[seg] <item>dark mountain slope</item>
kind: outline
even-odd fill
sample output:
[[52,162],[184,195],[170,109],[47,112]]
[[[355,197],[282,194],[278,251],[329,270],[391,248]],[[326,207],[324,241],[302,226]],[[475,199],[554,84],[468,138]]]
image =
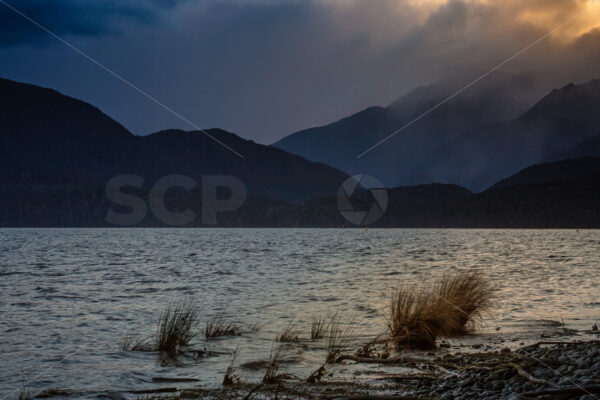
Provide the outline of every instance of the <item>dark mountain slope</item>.
[[426,185],[420,185],[408,187],[399,187],[388,190],[390,204],[418,203],[422,204],[445,203],[470,197],[473,194],[469,190],[457,185],[430,184]]
[[273,146],[305,157],[310,160],[322,162],[335,166],[350,173],[358,173],[355,159],[357,155],[373,144],[377,133],[389,132],[390,128],[397,125],[399,121],[398,117],[389,109],[381,107],[371,107],[327,126],[309,129],[295,133],[277,142]]
[[312,198],[334,194],[347,175],[326,165],[314,163],[279,149],[258,144],[221,130],[210,130],[208,133],[242,154],[244,158],[239,157],[201,132],[166,131],[143,137],[135,136],[95,107],[52,90],[0,79],[0,176],[4,184],[35,184],[82,185],[86,187],[103,188],[107,180],[118,174],[136,174],[145,178],[147,185],[152,185],[156,179],[169,174],[185,174],[199,181],[203,175],[232,175],[244,181],[251,196],[265,196],[288,201],[304,201]]
[[[0,89],[0,226],[111,226],[105,219],[108,209],[115,206],[105,196],[105,181],[118,174],[137,174],[145,178],[144,188],[129,191],[148,201],[149,189],[158,178],[171,174],[183,174],[200,181],[204,175],[232,175],[242,180],[248,189],[248,199],[239,210],[218,215],[219,226],[341,227],[351,225],[343,219],[337,207],[336,191],[347,175],[326,165],[315,163],[273,147],[260,145],[227,132],[215,129],[207,132],[245,156],[243,160],[200,132],[164,131],[145,137],[137,137],[92,106],[50,90],[1,80]],[[375,226],[388,227],[481,227],[492,228],[515,227],[529,228],[600,227],[600,158],[587,158],[534,166],[500,182],[482,193],[474,194],[460,186],[435,184],[389,189],[389,209]],[[511,157],[522,162],[520,148],[542,149],[544,154],[557,154],[555,140],[563,144],[598,137],[589,121],[598,119],[596,81],[582,87],[571,86],[555,92],[522,117],[509,123],[493,125],[497,132],[483,131],[501,138],[477,160],[483,167]],[[191,192],[173,190],[165,199],[170,210],[190,208],[199,215],[202,198],[199,187]],[[149,213],[139,226],[166,226]],[[359,200],[367,210],[372,204],[368,191],[361,191]],[[503,134],[518,142],[518,147],[505,146]],[[520,136],[500,128],[511,125]],[[197,218],[190,226],[199,226],[203,222]],[[586,119],[576,126],[574,118]],[[469,168],[471,159],[464,158]]]
[[497,121],[507,120],[517,116],[534,102],[528,94],[530,82],[522,77],[505,74],[500,74],[468,90],[445,104],[381,146],[359,159],[358,155],[376,143],[434,106],[461,87],[461,82],[449,81],[417,89],[405,95],[387,107],[372,107],[330,125],[304,130],[285,137],[273,145],[287,151],[304,156],[310,160],[324,162],[352,174],[366,173],[376,177],[388,186],[407,185],[429,183],[437,180],[422,174],[422,160],[424,156],[442,145],[458,137],[464,130]]
[[346,179],[347,175],[324,164],[310,162],[302,157],[288,153],[279,149],[254,143],[222,130],[212,129],[206,132],[212,136],[241,154],[243,158],[237,156],[201,132],[187,132],[175,130],[163,131],[141,138],[147,152],[148,166],[152,168],[147,174],[155,177],[175,173],[198,177],[205,175],[232,175],[243,181],[250,193],[290,201],[302,201],[336,193],[338,187]]
[[522,116],[510,122],[494,124],[469,131],[456,140],[441,147],[427,157],[425,165],[421,172],[423,176],[435,177],[437,181],[459,184],[476,191],[482,190],[502,178],[513,174],[530,165],[555,160],[557,154],[598,135],[600,123],[600,80],[595,80],[581,86],[571,84],[559,90],[553,91]]
[[[437,202],[390,201],[390,206],[383,218],[375,224],[381,227],[492,228],[600,228],[600,158],[585,158],[545,164],[529,167],[517,174],[497,183],[491,188],[479,194],[452,196],[440,196]],[[446,185],[439,185],[447,192],[450,187]],[[404,188],[410,192],[415,188]]]
[[600,175],[552,182],[535,183],[501,187],[478,194],[462,204],[462,226],[469,227],[528,228],[600,228]]
[[0,154],[2,161],[1,176],[41,173],[47,174],[58,173],[97,173],[101,171],[112,173],[134,166],[136,161],[131,158],[136,146],[136,138],[122,126],[91,105],[63,95],[53,90],[6,80],[0,78]]
[[549,161],[570,159],[588,157],[592,156],[595,157],[600,157],[600,135],[584,141],[566,150],[561,151],[549,157]]
[[593,179],[600,176],[600,158],[594,157],[586,157],[586,158],[566,160],[538,165],[533,166],[526,168],[518,173],[493,185],[491,189],[495,189],[519,185],[561,182],[588,179]]

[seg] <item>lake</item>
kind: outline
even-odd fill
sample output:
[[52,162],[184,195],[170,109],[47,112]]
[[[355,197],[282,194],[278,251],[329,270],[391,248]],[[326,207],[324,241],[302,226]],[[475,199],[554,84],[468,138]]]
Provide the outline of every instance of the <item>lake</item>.
[[[192,377],[200,380],[188,385],[219,386],[236,347],[236,365],[268,359],[275,337],[290,324],[307,340],[286,346],[289,372],[304,378],[324,361],[324,343],[308,341],[312,315],[339,315],[354,321],[363,338],[373,337],[385,331],[391,292],[396,287],[430,282],[444,273],[468,269],[480,269],[499,290],[494,309],[484,318],[479,335],[447,342],[450,348],[469,348],[475,344],[499,348],[558,335],[563,328],[589,330],[600,318],[600,231],[551,230],[303,229],[1,229],[0,234],[0,308],[2,312],[0,336],[0,398],[15,399],[25,387],[34,393],[50,388],[77,390],[75,398],[137,398],[126,391],[168,386],[151,382],[154,377]],[[197,299],[203,324],[218,314],[234,320],[242,335],[205,341],[202,335],[197,336],[192,347],[217,353],[208,357],[183,357],[167,365],[161,365],[156,354],[121,350],[121,343],[126,334],[135,333],[140,338],[153,336],[162,310],[169,302],[184,298]],[[263,370],[240,367],[240,375],[247,380],[259,380]]]

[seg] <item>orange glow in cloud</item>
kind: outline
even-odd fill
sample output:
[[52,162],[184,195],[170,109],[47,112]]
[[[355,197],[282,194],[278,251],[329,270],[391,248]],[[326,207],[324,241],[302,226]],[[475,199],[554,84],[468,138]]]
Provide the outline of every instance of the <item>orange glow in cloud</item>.
[[343,32],[350,34],[358,32],[365,32],[380,43],[394,43],[403,37],[414,28],[427,23],[428,19],[434,14],[450,9],[453,3],[464,3],[471,12],[467,14],[466,37],[470,34],[470,27],[481,33],[494,33],[500,37],[509,36],[511,32],[519,32],[517,28],[532,27],[540,31],[532,35],[541,35],[557,27],[579,13],[584,12],[552,35],[551,40],[569,42],[594,29],[600,29],[600,0],[368,0],[316,0],[331,6],[339,21],[345,21],[338,28]]
[[588,11],[582,16],[582,20],[580,24],[580,29],[579,34],[587,33],[591,30],[600,28],[600,1],[592,1],[587,5]]
[[526,23],[545,30],[550,30],[566,21],[579,13],[582,13],[574,20],[555,34],[555,37],[568,40],[574,39],[592,30],[600,27],[600,1],[596,0],[586,0],[578,2],[578,6],[573,5],[569,6],[569,2],[557,5],[557,3],[551,4],[545,8],[538,3],[537,7],[526,8],[517,14],[516,19],[520,22]]
[[[566,31],[570,37],[577,36],[600,26],[600,0],[484,0],[462,0],[466,3],[506,10],[508,15],[513,14],[516,20],[528,23],[540,27],[550,29],[560,24],[579,12],[586,10]],[[399,6],[409,6],[429,12],[433,12],[442,6],[457,0],[396,0]]]
[[[529,24],[543,30],[551,30],[579,13],[583,11],[581,15],[557,32],[554,36],[564,40],[571,40],[600,27],[600,0],[479,0],[463,0],[467,3],[502,10],[502,15],[506,18],[514,17],[513,21]],[[455,0],[398,0],[398,4],[409,5],[430,13]]]

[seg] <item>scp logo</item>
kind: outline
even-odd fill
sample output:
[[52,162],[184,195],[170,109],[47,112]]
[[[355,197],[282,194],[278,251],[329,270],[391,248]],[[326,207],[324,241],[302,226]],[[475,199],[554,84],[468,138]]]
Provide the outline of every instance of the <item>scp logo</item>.
[[[370,225],[380,219],[384,214],[388,206],[388,194],[382,183],[372,176],[366,175],[356,175],[349,178],[342,184],[338,190],[337,199],[338,208],[342,216],[349,222],[355,225],[364,226]],[[357,209],[351,200],[353,195],[359,188],[363,190],[368,189],[373,197],[372,201],[367,207],[367,211]]]
[[[184,226],[194,221],[197,217],[196,213],[189,208],[182,211],[169,210],[165,204],[165,198],[168,191],[174,188],[181,188],[189,192],[198,186],[198,182],[192,178],[182,175],[172,175],[166,176],[156,181],[149,193],[148,204],[144,199],[132,194],[122,191],[126,187],[141,189],[144,183],[144,178],[136,175],[118,175],[108,181],[105,188],[106,198],[114,204],[123,206],[132,210],[126,214],[115,211],[111,206],[106,216],[106,221],[111,224],[122,226],[133,226],[145,219],[149,208],[152,213],[159,221],[171,226]],[[224,175],[207,175],[202,177],[201,188],[201,224],[206,225],[217,225],[217,213],[235,211],[243,205],[246,199],[247,191],[243,182],[236,177]],[[228,199],[217,199],[217,188],[228,188],[231,194]]]

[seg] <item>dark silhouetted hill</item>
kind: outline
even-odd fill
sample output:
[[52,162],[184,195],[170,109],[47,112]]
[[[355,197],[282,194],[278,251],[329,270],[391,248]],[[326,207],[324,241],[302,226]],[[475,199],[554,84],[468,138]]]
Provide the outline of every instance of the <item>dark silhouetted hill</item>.
[[492,186],[491,189],[495,189],[520,185],[527,185],[543,183],[552,183],[565,182],[579,180],[595,180],[600,174],[600,158],[596,157],[587,157],[579,159],[572,159],[532,166],[524,169],[517,174],[506,179],[500,181]]
[[467,189],[457,185],[431,184],[426,185],[420,185],[408,187],[399,187],[387,190],[391,204],[417,203],[424,204],[445,203],[470,197],[473,193]]
[[[93,106],[51,90],[0,79],[0,226],[111,226],[105,218],[109,209],[114,207],[105,194],[106,181],[118,174],[137,174],[145,179],[143,188],[127,190],[148,203],[150,187],[162,176],[182,173],[200,182],[204,175],[231,175],[243,181],[248,189],[247,201],[237,211],[219,214],[218,225],[232,227],[350,227],[337,208],[337,190],[348,175],[326,165],[312,162],[274,147],[260,145],[222,130],[212,129],[208,133],[245,156],[240,158],[201,132],[164,131],[143,137],[134,136],[123,127]],[[384,216],[374,226],[385,227],[543,228],[600,228],[600,158],[588,157],[536,165],[508,173],[514,166],[532,159],[527,152],[542,149],[539,158],[554,157],[562,150],[573,151],[572,142],[584,143],[596,140],[593,123],[600,115],[597,111],[598,81],[587,85],[571,86],[552,93],[524,115],[510,122],[472,131],[444,147],[457,149],[457,156],[473,157],[468,159],[440,156],[449,173],[477,166],[475,175],[461,175],[465,181],[486,176],[482,183],[504,172],[489,189],[477,194],[455,184],[432,184],[397,187],[389,190],[389,206]],[[202,195],[200,185],[191,191],[171,190],[164,199],[168,209],[175,210],[190,209],[201,215]],[[373,203],[369,191],[359,189],[355,204],[358,209],[369,209]],[[150,213],[138,226],[166,226]],[[469,143],[478,153],[461,153],[459,143]],[[203,220],[197,219],[188,226],[201,226]],[[481,131],[481,141],[472,135]]]
[[206,132],[243,155],[242,159],[201,132],[165,131],[142,137],[133,135],[122,126],[91,105],[45,88],[0,79],[0,170],[4,184],[76,184],[102,187],[110,177],[120,174],[136,174],[145,178],[150,185],[158,178],[171,174],[183,174],[199,180],[203,175],[233,175],[245,183],[250,194],[295,202],[336,193],[338,186],[347,176],[342,172],[323,164],[315,163],[273,147],[261,145],[216,128]]

